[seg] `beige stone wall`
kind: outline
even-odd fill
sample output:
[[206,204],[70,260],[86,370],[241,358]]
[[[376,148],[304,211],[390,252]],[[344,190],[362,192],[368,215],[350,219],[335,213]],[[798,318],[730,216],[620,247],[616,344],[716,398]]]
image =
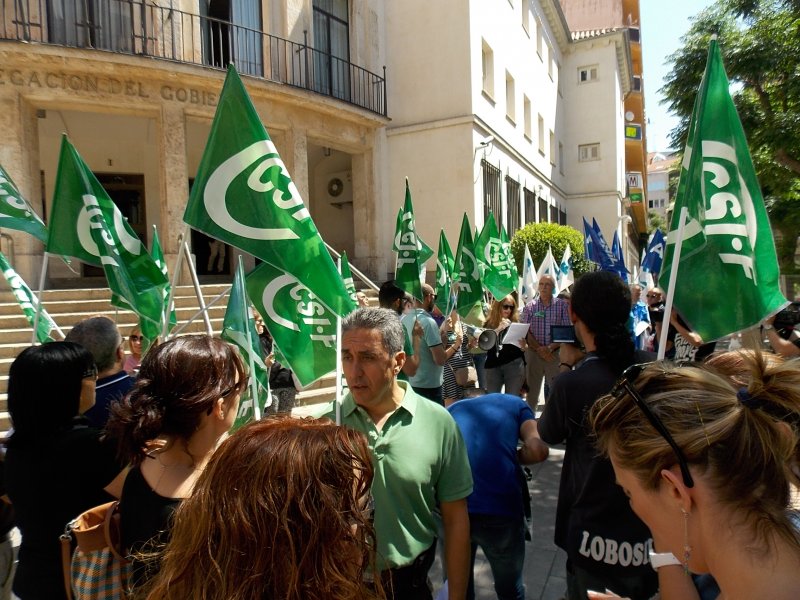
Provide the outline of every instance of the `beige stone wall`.
[[[42,214],[41,170],[47,197],[44,213],[49,212],[61,132],[65,130],[90,167],[97,173],[136,173],[145,175],[147,231],[155,224],[171,264],[179,250],[178,236],[183,230],[182,217],[188,196],[188,180],[196,173],[224,78],[223,72],[201,67],[102,52],[37,45],[7,43],[0,47],[0,122],[6,138],[0,148],[0,163],[9,171],[26,199]],[[364,205],[383,201],[373,193],[376,136],[386,120],[325,96],[253,78],[242,77],[255,105],[316,222],[315,204],[320,205],[308,156],[323,145],[343,154],[351,163],[360,165],[352,212],[324,213],[329,225],[348,233],[340,237],[355,250],[351,258],[357,265],[361,250],[371,268],[379,255],[377,225]],[[34,288],[42,253],[41,244],[26,234],[9,233],[13,236],[17,269]],[[73,276],[66,268],[54,265],[53,277]]]

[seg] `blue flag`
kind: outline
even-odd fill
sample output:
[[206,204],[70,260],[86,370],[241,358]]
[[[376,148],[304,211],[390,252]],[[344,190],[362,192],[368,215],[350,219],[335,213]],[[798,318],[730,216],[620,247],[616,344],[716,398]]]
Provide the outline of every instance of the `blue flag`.
[[622,248],[617,231],[615,229],[612,244],[612,253],[615,259],[616,265],[616,269],[623,281],[628,282],[628,272],[624,260]]
[[642,263],[642,271],[646,271],[652,273],[659,274],[663,260],[666,239],[663,233],[660,229],[656,229],[649,242],[646,255]]
[[590,259],[597,264],[602,270],[614,272],[618,272],[617,262],[602,234],[597,223],[593,219],[593,226],[587,227],[588,236],[590,235],[593,254]]
[[584,232],[584,243],[585,257],[592,262],[599,263],[599,259],[596,256],[595,251],[595,247],[592,241],[592,228],[583,216]]

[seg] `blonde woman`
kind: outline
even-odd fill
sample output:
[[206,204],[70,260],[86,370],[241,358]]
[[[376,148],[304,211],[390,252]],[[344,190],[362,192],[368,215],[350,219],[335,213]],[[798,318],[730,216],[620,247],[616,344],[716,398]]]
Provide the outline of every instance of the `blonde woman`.
[[659,568],[714,575],[725,600],[760,598],[787,600],[797,598],[800,587],[800,539],[796,514],[790,506],[796,475],[800,413],[800,365],[795,360],[777,364],[757,354],[742,354],[741,363],[749,376],[738,381],[725,371],[706,366],[674,366],[664,362],[628,367],[610,394],[594,405],[590,417],[601,451],[610,457],[618,483],[629,498],[632,508],[652,531],[658,550],[670,559]]
[[511,294],[502,299],[493,301],[489,315],[483,325],[484,329],[492,329],[497,333],[498,341],[494,348],[487,351],[485,370],[487,393],[501,393],[505,386],[505,393],[519,396],[525,379],[525,362],[523,349],[513,344],[502,344],[510,324],[519,322],[516,301]]
[[128,375],[135,377],[138,373],[141,364],[142,352],[142,345],[143,339],[139,325],[135,325],[130,331],[128,338],[128,349],[129,353],[126,357],[123,368]]

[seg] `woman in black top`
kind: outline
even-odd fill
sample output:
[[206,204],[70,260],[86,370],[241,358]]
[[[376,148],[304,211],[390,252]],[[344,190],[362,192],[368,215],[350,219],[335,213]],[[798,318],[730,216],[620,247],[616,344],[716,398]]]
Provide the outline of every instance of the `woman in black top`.
[[509,325],[518,322],[517,304],[513,296],[509,295],[502,299],[493,301],[489,315],[483,326],[487,329],[492,329],[497,333],[498,343],[488,351],[485,365],[486,385],[488,393],[501,393],[504,386],[506,394],[519,396],[525,379],[525,369],[524,352],[520,347],[513,344],[503,344]]
[[130,462],[131,467],[124,484],[120,505],[122,545],[133,558],[135,587],[142,585],[158,571],[158,563],[147,559],[168,541],[171,517],[181,500],[189,496],[195,483],[211,454],[231,427],[237,414],[240,393],[247,386],[247,379],[239,353],[224,341],[205,335],[190,335],[172,339],[152,350],[144,357],[136,384],[127,398],[112,407],[107,429],[109,435],[118,441],[121,456]]
[[22,600],[58,600],[66,598],[60,551],[59,536],[68,522],[85,510],[113,499],[104,489],[121,470],[113,450],[100,440],[100,433],[78,415],[93,406],[97,373],[92,355],[80,345],[69,342],[53,342],[45,345],[27,348],[14,361],[9,372],[8,401],[14,432],[8,442],[5,467],[6,489],[15,509],[16,523],[22,534],[18,565],[12,591]]

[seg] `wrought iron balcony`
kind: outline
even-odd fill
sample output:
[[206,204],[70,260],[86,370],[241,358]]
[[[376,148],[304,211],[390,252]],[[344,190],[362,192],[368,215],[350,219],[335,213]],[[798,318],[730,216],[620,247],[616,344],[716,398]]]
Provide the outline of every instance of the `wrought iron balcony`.
[[385,72],[380,76],[340,58],[309,47],[305,33],[302,44],[227,21],[156,5],[140,0],[0,0],[0,39],[21,41],[100,50],[223,69],[232,61],[239,72],[329,96],[385,116],[387,112]]

